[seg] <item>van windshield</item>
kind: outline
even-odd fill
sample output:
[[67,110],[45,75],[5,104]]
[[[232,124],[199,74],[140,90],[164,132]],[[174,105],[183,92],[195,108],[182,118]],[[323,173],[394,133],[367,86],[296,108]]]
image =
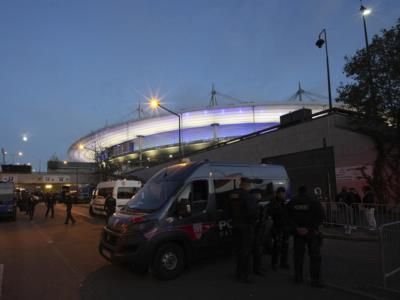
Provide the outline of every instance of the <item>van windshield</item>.
[[160,181],[154,180],[150,180],[127,204],[127,208],[129,209],[142,211],[149,212],[157,210],[176,192],[178,188],[182,186],[182,181],[166,181],[164,180]]

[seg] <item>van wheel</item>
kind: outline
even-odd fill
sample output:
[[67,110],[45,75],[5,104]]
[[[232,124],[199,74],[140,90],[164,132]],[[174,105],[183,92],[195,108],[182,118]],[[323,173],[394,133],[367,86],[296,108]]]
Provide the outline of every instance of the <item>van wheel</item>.
[[185,263],[185,257],[183,249],[178,245],[174,243],[170,243],[160,246],[155,254],[154,259],[152,265],[152,271],[155,277],[161,280],[170,280],[175,278],[179,276],[183,272]]
[[89,208],[89,212],[90,216],[94,217],[95,215],[93,211],[93,209],[91,205]]
[[17,217],[17,211],[15,207],[14,212],[12,217],[12,221],[16,221]]

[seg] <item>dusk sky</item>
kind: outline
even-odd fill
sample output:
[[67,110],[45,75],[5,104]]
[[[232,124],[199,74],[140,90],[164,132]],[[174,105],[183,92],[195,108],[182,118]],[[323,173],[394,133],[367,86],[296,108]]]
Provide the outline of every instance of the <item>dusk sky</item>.
[[[67,159],[67,149],[75,140],[103,126],[136,117],[136,104],[157,91],[171,109],[205,106],[209,103],[211,84],[215,83],[217,91],[245,100],[258,102],[285,101],[295,92],[300,80],[304,89],[327,96],[326,72],[324,51],[314,46],[317,36],[323,28],[327,28],[330,56],[333,91],[345,78],[342,72],[345,55],[352,55],[358,49],[365,46],[358,0],[188,0],[184,1],[166,0],[92,0],[0,0],[0,118],[1,122],[0,145],[9,152],[8,161],[13,162],[15,153],[22,150],[24,157],[15,159],[19,163],[32,163],[35,169],[45,169],[47,161],[54,152],[61,159]],[[393,25],[400,16],[400,0],[370,0],[363,3],[374,11],[367,19],[369,37]],[[28,142],[22,142],[22,134],[28,134]]]

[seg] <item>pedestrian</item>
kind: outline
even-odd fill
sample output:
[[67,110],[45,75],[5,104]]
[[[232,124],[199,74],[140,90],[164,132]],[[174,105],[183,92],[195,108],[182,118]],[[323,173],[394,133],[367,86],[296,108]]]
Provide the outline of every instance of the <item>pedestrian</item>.
[[104,209],[106,213],[106,223],[108,223],[109,218],[115,213],[116,209],[116,199],[112,197],[112,194],[110,193],[108,193],[107,197],[106,197],[104,205]]
[[55,200],[54,195],[50,193],[46,193],[45,195],[45,199],[47,207],[47,209],[45,215],[45,217],[46,219],[49,213],[50,211],[51,213],[51,218],[54,218],[54,204]]
[[66,217],[65,224],[68,224],[69,222],[70,219],[72,223],[73,224],[77,223],[76,222],[72,215],[72,210],[73,200],[69,193],[65,193],[65,197],[66,211]]
[[363,199],[363,203],[365,211],[365,215],[369,228],[369,230],[376,230],[377,228],[375,216],[375,198],[374,194],[369,186],[365,186],[363,189],[364,194]]
[[352,216],[351,218],[352,222],[349,224],[351,225],[350,229],[356,230],[357,229],[357,225],[359,225],[361,220],[360,216],[360,212],[361,198],[357,192],[355,188],[350,188],[348,194],[347,200],[347,204],[351,207],[351,212]]
[[229,212],[228,214],[232,219],[233,236],[236,253],[236,276],[239,281],[246,283],[251,283],[252,281],[249,277],[251,258],[254,239],[254,233],[257,216],[257,202],[255,197],[250,193],[251,189],[251,179],[243,177],[240,180],[240,188],[232,191],[228,208]]
[[268,215],[272,218],[273,222],[271,231],[272,235],[272,247],[271,268],[276,271],[279,262],[280,267],[284,269],[289,269],[288,258],[289,236],[289,232],[288,215],[286,205],[286,189],[283,187],[279,187],[276,191],[274,199],[269,203],[268,208]]
[[323,218],[323,211],[321,203],[307,195],[307,189],[304,185],[298,188],[298,195],[287,204],[289,220],[293,232],[294,240],[294,270],[295,275],[294,279],[296,283],[303,283],[303,271],[305,248],[307,247],[309,256],[311,284],[314,287],[323,287],[321,280],[321,253],[320,249],[322,244],[322,236],[319,228],[322,224]]
[[266,233],[267,227],[267,218],[266,207],[263,203],[262,191],[259,189],[253,189],[251,192],[255,198],[257,202],[258,208],[257,221],[256,219],[253,252],[253,273],[259,276],[265,276],[266,274],[263,261],[264,247],[264,241]]
[[38,203],[38,201],[35,195],[31,194],[29,197],[28,208],[28,212],[30,221],[32,221],[34,217],[35,209],[35,208]]

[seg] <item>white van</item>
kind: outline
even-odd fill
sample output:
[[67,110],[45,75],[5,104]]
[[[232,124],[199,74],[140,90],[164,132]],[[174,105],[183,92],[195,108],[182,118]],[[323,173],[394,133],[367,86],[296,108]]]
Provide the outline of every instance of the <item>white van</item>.
[[104,204],[108,194],[111,194],[114,199],[115,197],[117,206],[116,209],[118,211],[135,195],[142,185],[140,181],[130,180],[118,180],[116,181],[112,181],[100,182],[97,186],[93,194],[89,207],[89,211],[90,215],[105,215],[106,213],[104,210]]

